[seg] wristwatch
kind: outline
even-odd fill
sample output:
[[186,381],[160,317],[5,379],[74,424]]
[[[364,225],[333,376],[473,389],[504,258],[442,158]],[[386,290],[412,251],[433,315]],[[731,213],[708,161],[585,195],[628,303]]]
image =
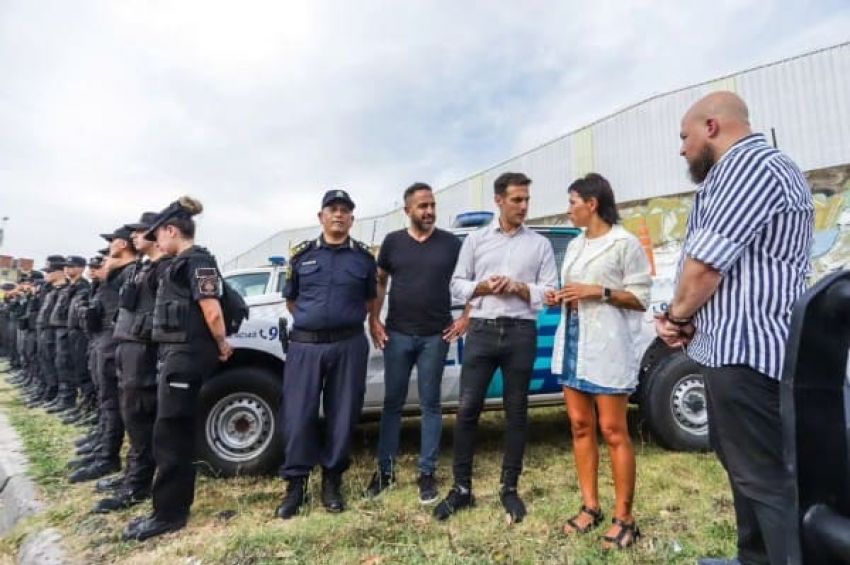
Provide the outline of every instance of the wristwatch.
[[606,287],[602,287],[602,293],[601,300],[603,303],[607,303],[610,301],[611,295],[611,289]]
[[664,319],[677,326],[682,327],[689,326],[692,322],[692,318],[674,318],[670,316],[669,310],[664,312]]

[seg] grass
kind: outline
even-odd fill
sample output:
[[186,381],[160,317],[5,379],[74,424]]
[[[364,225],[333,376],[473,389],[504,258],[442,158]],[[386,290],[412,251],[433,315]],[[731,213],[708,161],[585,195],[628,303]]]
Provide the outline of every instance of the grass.
[[[10,559],[27,533],[51,526],[64,532],[66,550],[82,562],[136,564],[220,564],[316,563],[376,565],[394,563],[560,563],[571,564],[692,563],[702,555],[733,556],[735,532],[731,498],[722,468],[711,454],[675,453],[664,450],[644,438],[637,421],[633,427],[638,458],[638,488],[635,513],[645,536],[635,548],[624,552],[605,552],[598,547],[601,530],[587,536],[567,538],[560,533],[561,524],[581,506],[566,421],[562,408],[533,409],[521,491],[530,512],[524,523],[507,527],[497,495],[503,421],[500,413],[488,413],[482,418],[475,469],[476,508],[459,514],[446,523],[434,522],[430,507],[419,506],[415,484],[419,421],[413,417],[404,421],[398,485],[373,502],[360,497],[374,468],[373,451],[377,441],[377,423],[363,423],[356,437],[353,467],[346,475],[349,510],[341,515],[328,515],[320,506],[317,480],[311,481],[312,504],[307,515],[285,522],[272,517],[284,486],[278,479],[245,477],[226,480],[200,477],[191,522],[186,530],[141,544],[120,541],[121,530],[130,517],[150,511],[147,504],[116,515],[93,515],[88,512],[97,499],[91,484],[71,485],[65,481],[65,462],[72,457],[72,440],[80,430],[64,426],[40,410],[28,410],[18,398],[17,392],[0,378],[0,406],[18,430],[30,455],[30,472],[50,506],[44,513],[24,521],[0,542],[0,563]],[[445,419],[440,465],[442,472],[441,493],[448,488],[453,417]],[[613,500],[609,461],[603,449],[600,481],[603,507],[609,515]]]

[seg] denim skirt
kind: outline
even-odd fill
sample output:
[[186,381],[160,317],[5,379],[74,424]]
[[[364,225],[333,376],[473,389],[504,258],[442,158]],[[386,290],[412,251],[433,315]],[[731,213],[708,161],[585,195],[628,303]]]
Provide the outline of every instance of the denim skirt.
[[635,388],[630,388],[623,389],[600,386],[577,376],[577,364],[579,337],[579,317],[574,311],[567,320],[562,373],[558,379],[560,385],[588,394],[618,395],[634,393]]

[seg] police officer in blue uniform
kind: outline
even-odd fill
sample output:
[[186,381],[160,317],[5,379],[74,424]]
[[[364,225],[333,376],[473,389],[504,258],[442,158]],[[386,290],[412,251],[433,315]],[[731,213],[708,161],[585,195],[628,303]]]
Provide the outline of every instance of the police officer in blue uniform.
[[[280,474],[288,481],[285,497],[275,513],[284,520],[293,517],[305,501],[308,475],[317,464],[322,467],[322,503],[329,512],[342,512],[345,505],[340,489],[342,475],[349,465],[351,435],[359,419],[364,397],[369,345],[363,329],[369,303],[376,297],[376,261],[366,246],[348,236],[353,220],[354,202],[344,190],[331,190],[324,195],[318,216],[323,232],[317,239],[304,242],[294,249],[283,294],[293,318],[284,373],[281,415],[286,458]],[[319,405],[321,397],[326,423],[323,436],[319,427]]]
[[226,339],[225,321],[221,301],[224,296],[223,281],[214,257],[204,248],[194,244],[195,224],[192,217],[204,209],[198,200],[183,196],[162,211],[146,233],[145,238],[156,241],[159,250],[174,257],[159,280],[153,307],[151,339],[158,344],[159,366],[157,381],[157,415],[153,426],[152,451],[157,470],[152,484],[153,513],[131,521],[123,532],[123,539],[141,541],[183,528],[187,522],[194,497],[196,471],[194,465],[196,424],[201,386],[212,374],[220,361],[226,361],[233,352]]

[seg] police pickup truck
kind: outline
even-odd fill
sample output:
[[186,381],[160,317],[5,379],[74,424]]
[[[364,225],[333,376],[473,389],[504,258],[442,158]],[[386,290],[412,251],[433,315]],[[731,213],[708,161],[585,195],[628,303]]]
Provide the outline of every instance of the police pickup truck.
[[[282,320],[292,323],[281,293],[285,280],[286,268],[284,258],[272,258],[269,266],[231,271],[225,274],[225,280],[245,297],[251,316],[229,340],[234,349],[233,357],[222,365],[202,389],[198,445],[200,458],[212,473],[224,476],[273,472],[282,461],[283,451],[278,415],[285,355],[280,341]],[[654,337],[653,314],[662,302],[653,295],[653,306],[646,314],[646,325],[640,346],[644,353],[638,390],[631,400],[640,405],[642,415],[653,435],[662,445],[675,450],[707,449],[707,419],[702,379],[697,366],[680,351],[670,350]],[[554,335],[560,316],[560,308],[548,308],[539,314],[537,356],[529,389],[529,406],[540,406],[562,403],[562,390],[550,369]],[[462,338],[451,345],[446,359],[441,394],[443,410],[450,413],[458,406],[460,370],[464,342]],[[380,350],[370,350],[363,417],[380,415],[384,395],[383,360]],[[556,264],[560,267],[567,244],[580,232],[576,229],[562,226],[529,226],[549,239],[555,252]],[[494,408],[502,406],[502,375],[497,372],[487,393],[487,406]],[[412,383],[404,412],[418,413],[418,388]],[[473,225],[452,230],[460,239],[477,227]]]

